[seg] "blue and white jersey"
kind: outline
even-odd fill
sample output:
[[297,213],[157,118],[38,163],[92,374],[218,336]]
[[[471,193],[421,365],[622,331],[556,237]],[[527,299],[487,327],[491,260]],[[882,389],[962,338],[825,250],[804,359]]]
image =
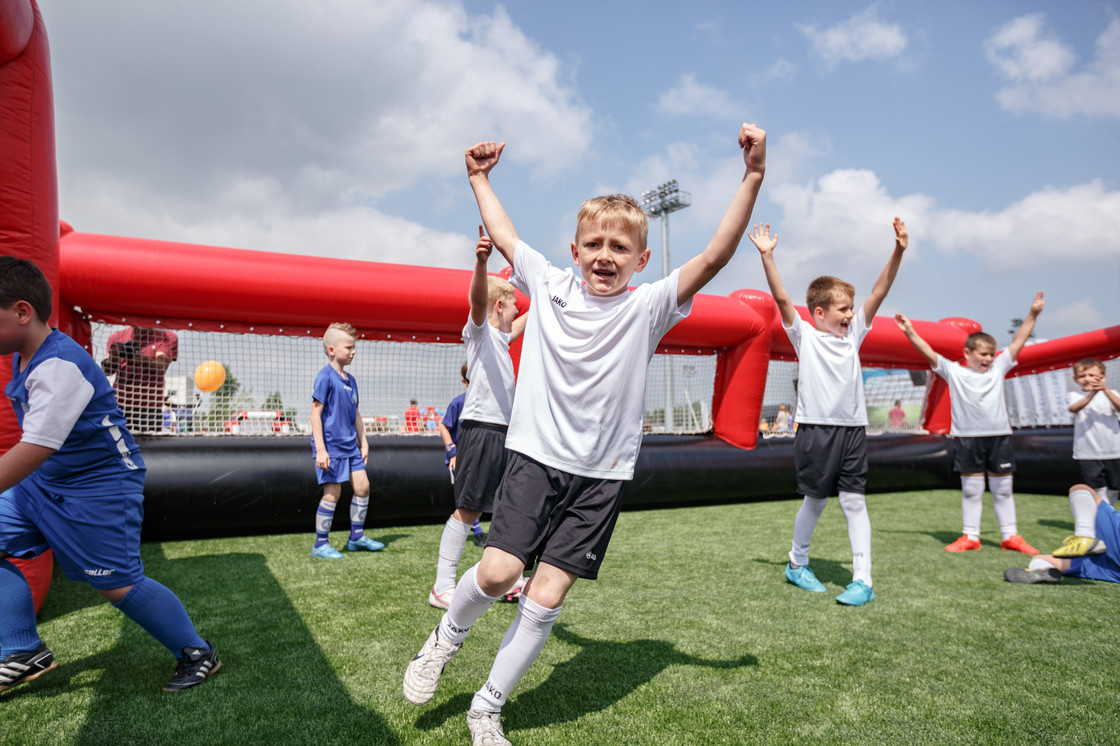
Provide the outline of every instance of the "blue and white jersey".
[[[344,378],[328,364],[317,374],[313,388],[313,399],[323,404],[322,419],[324,444],[329,455],[333,458],[360,454],[355,423],[359,406],[359,394],[354,377],[350,375]],[[311,438],[313,454],[315,450],[314,437]]]
[[48,492],[78,497],[143,491],[145,466],[138,447],[127,427],[108,379],[86,350],[60,331],[53,329],[22,371],[19,353],[13,355],[13,376],[4,391],[12,403],[23,434],[20,441],[53,449],[54,453],[29,477]]

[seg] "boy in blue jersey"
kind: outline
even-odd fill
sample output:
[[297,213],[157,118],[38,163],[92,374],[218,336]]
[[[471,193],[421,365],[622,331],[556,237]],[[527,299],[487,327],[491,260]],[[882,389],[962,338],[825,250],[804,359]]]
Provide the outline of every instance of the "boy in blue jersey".
[[[21,440],[0,458],[0,557],[34,557],[51,547],[68,579],[85,581],[172,652],[180,662],[163,691],[179,691],[203,682],[221,668],[214,648],[200,637],[176,594],[144,574],[139,551],[145,465],[104,373],[82,347],[47,323],[51,312],[51,288],[38,268],[28,260],[4,256],[0,258],[0,354],[13,354],[13,377],[4,391],[13,404],[22,432]],[[0,692],[36,678],[56,667],[53,655],[39,637],[29,584],[10,562],[0,562]]]
[[311,552],[312,558],[339,559],[344,556],[329,544],[329,534],[344,481],[350,481],[353,489],[350,512],[351,532],[347,544],[348,551],[377,551],[384,548],[384,544],[364,536],[364,527],[369,501],[370,485],[366,469],[368,445],[363,422],[358,408],[359,397],[355,379],[343,369],[354,360],[357,331],[347,323],[331,323],[323,338],[324,351],[330,363],[319,372],[314,382],[311,420],[313,453],[318,483],[323,486],[323,493],[316,515],[316,539]]
[[1027,568],[1011,568],[1005,571],[1005,578],[1008,582],[1031,584],[1037,583],[1054,584],[1060,583],[1063,576],[1120,583],[1120,515],[1099,492],[1084,484],[1076,484],[1069,491],[1071,502],[1078,499],[1091,500],[1096,504],[1096,511],[1094,528],[1096,537],[1105,543],[1106,553],[1070,558],[1057,557],[1053,555],[1040,555],[1032,558]]

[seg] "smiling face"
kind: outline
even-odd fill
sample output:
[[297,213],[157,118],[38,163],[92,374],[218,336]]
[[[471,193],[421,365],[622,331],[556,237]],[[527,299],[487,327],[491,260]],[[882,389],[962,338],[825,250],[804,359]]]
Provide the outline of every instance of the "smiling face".
[[621,220],[603,220],[596,218],[584,218],[579,223],[575,242],[571,246],[573,258],[580,269],[589,293],[598,296],[613,296],[625,292],[633,273],[642,271],[648,262],[650,252],[644,245],[639,231]]
[[855,314],[853,296],[845,293],[834,293],[829,307],[818,306],[813,311],[814,324],[817,329],[839,337],[846,337],[851,322]]
[[985,343],[978,343],[971,349],[967,347],[964,350],[964,355],[966,367],[979,372],[986,372],[990,369],[996,355],[996,349],[994,345]]

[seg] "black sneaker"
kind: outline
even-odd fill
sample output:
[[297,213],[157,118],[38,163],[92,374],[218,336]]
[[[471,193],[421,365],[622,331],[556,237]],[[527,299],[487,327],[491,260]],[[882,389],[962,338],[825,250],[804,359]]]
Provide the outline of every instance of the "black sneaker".
[[215,650],[212,645],[210,650],[188,647],[183,649],[183,654],[179,661],[173,678],[163,687],[163,691],[180,691],[198,685],[217,672],[221,668],[221,664],[217,657]]
[[1005,570],[1005,578],[1008,582],[1030,584],[1040,583],[1051,584],[1057,584],[1061,582],[1062,578],[1062,573],[1057,569],[1052,567],[1038,570],[1030,570],[1016,567]]
[[486,543],[488,535],[485,531],[480,533],[472,533],[471,539],[476,546],[480,547],[484,547]]
[[36,651],[25,653],[15,653],[0,660],[0,693],[22,683],[31,681],[57,667],[52,652],[42,643]]

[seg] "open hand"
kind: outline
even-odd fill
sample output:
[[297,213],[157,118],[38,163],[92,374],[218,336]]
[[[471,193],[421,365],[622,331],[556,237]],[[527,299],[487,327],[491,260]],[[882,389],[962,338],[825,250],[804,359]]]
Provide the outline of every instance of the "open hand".
[[756,225],[752,231],[748,233],[748,237],[756,246],[759,250],[761,254],[771,253],[777,244],[778,236],[776,233],[771,236],[769,223],[764,226],[761,223]]

